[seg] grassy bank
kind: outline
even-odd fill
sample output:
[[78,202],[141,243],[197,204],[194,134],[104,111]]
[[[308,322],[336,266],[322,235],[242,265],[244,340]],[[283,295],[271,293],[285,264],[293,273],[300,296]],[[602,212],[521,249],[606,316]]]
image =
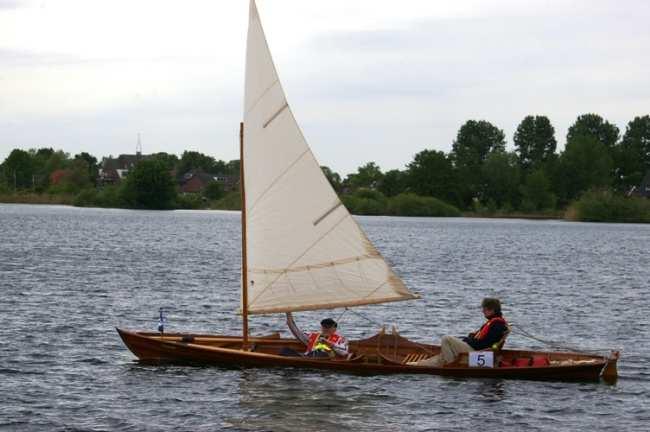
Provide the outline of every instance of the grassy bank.
[[[466,211],[461,213],[457,208],[432,197],[424,197],[413,194],[401,194],[389,198],[379,192],[371,190],[361,190],[353,194],[344,194],[340,198],[353,215],[415,216],[426,217],[508,218],[541,220],[550,219],[562,219],[570,221],[636,223],[650,223],[650,199],[626,197],[608,191],[592,191],[584,194],[579,200],[575,201],[565,210],[549,210],[533,212],[526,212],[480,209],[476,211]],[[0,192],[0,203],[71,205],[82,207],[131,208],[120,193],[118,187],[107,187],[100,189],[86,189],[75,195],[25,192]],[[178,195],[170,209],[187,209],[240,210],[240,192],[230,192],[215,200],[210,200],[200,195]]]
[[573,203],[567,210],[565,219],[578,221],[601,222],[636,223],[650,223],[650,199],[634,197],[625,197],[615,194],[610,191],[591,191],[586,193],[578,200]]
[[405,193],[390,197],[386,197],[380,192],[374,190],[362,189],[352,194],[341,195],[341,199],[352,214],[359,215],[380,215],[403,216],[438,217],[456,217],[461,216],[460,211],[455,207],[435,198],[419,196],[411,193]]
[[550,211],[530,212],[504,211],[486,212],[467,211],[462,213],[462,217],[475,218],[488,218],[511,219],[525,219],[538,220],[561,219],[565,219],[565,212],[561,210],[548,210]]
[[74,196],[69,194],[45,194],[19,192],[15,193],[4,193],[0,194],[0,203],[29,204],[38,204],[61,205],[73,205],[74,201]]

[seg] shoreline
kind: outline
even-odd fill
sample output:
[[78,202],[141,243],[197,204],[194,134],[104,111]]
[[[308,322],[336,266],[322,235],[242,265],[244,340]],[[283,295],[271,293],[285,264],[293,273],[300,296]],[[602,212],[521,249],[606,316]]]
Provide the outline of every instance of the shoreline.
[[[534,213],[514,212],[510,213],[498,212],[488,213],[469,211],[462,212],[458,217],[472,219],[514,219],[540,221],[549,220],[558,220],[570,222],[577,222],[635,224],[648,224],[648,222],[633,220],[628,221],[622,220],[599,220],[579,219],[571,207],[567,209],[558,211]],[[74,195],[56,195],[29,193],[27,194],[0,194],[0,204],[47,205],[59,205],[77,208],[94,208],[153,211],[150,209],[142,209],[122,207],[78,206],[74,204]],[[222,202],[216,205],[214,201],[203,207],[195,208],[185,208],[181,207],[166,209],[158,211],[189,210],[199,210],[240,211],[239,206],[231,206],[232,202]],[[421,217],[419,216],[412,216],[389,214],[382,214],[374,216],[391,217]],[[356,216],[365,216],[367,215],[351,213]],[[444,216],[421,216],[434,218]]]
[[499,212],[491,213],[462,212],[462,217],[469,218],[482,218],[505,219],[516,219],[539,220],[572,220],[565,216],[565,211],[559,211],[551,213],[524,213],[520,212],[506,213]]
[[60,205],[64,205],[73,206],[74,199],[74,195],[48,194],[27,193],[25,194],[0,194],[0,204],[29,204]]
[[[0,204],[20,204],[43,205],[61,205],[80,208],[100,208],[113,209],[136,210],[144,210],[125,207],[74,206],[74,196],[70,195],[54,195],[30,193],[28,194],[20,194],[0,195]],[[564,216],[564,212],[546,213],[541,214],[531,213],[503,213],[499,212],[491,213],[462,212],[460,217],[467,218],[513,219],[542,220],[567,220]],[[209,205],[208,206],[194,209],[191,210],[213,210],[240,211],[240,208],[215,208]],[[188,210],[180,207],[159,211],[182,210]],[[383,214],[385,215],[375,215],[385,217],[389,216],[402,217],[409,217],[405,216]]]

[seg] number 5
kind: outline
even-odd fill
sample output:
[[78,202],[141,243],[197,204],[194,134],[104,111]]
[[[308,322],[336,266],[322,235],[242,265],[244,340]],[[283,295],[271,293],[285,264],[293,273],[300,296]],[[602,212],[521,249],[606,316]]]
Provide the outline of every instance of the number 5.
[[484,354],[480,354],[478,355],[477,356],[477,365],[481,367],[485,366],[486,363]]

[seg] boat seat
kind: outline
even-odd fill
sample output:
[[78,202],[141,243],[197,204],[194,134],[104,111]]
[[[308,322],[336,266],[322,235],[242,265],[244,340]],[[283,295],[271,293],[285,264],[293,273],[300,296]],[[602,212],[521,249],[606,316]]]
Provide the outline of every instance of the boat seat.
[[401,364],[406,364],[412,362],[417,362],[428,358],[432,356],[431,355],[427,353],[417,352],[415,353],[410,353],[408,354],[402,359]]

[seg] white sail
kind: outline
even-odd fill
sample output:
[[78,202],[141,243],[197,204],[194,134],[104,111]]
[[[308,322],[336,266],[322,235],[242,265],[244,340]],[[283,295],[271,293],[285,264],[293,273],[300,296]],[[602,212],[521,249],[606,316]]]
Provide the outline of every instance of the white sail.
[[379,303],[417,298],[394,273],[343,205],[325,177],[300,130],[288,104],[269,50],[254,0],[251,0],[247,48],[244,117],[244,155],[247,238],[248,313],[253,314],[320,309]]

